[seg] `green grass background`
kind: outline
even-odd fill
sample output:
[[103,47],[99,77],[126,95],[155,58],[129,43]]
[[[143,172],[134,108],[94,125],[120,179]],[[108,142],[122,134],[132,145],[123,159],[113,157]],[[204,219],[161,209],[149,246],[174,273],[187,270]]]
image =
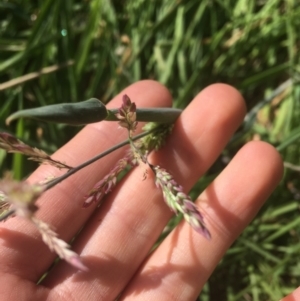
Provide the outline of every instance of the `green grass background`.
[[[261,139],[274,145],[280,152],[287,166],[283,180],[256,218],[227,253],[203,290],[199,300],[278,300],[299,285],[300,275],[300,214],[299,210],[300,188],[299,172],[300,168],[299,140],[300,136],[300,68],[299,59],[300,37],[300,0],[294,0],[126,0],[122,1],[96,0],[84,1],[70,0],[10,1],[0,1],[0,130],[12,133],[33,146],[38,146],[51,153],[72,137],[78,129],[29,121],[19,121],[7,128],[4,122],[6,117],[15,110],[62,102],[74,102],[94,97],[106,102],[126,86],[138,80],[151,78],[161,82],[169,88],[174,98],[174,106],[184,108],[199,91],[211,83],[224,82],[233,85],[241,91],[247,101],[248,113],[243,125],[211,169],[197,184],[191,192],[193,196],[203,190],[224,167],[226,160],[230,159],[243,144],[252,139]],[[0,171],[12,170],[15,178],[22,179],[37,166],[18,155],[7,155],[0,150]],[[54,65],[57,70],[30,80],[21,77]],[[176,223],[175,219],[170,222],[171,227]]]

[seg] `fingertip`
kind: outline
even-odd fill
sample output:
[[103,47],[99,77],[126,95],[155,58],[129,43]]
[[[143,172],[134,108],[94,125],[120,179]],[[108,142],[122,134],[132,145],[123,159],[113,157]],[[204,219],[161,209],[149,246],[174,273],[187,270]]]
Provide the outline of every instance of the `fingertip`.
[[248,158],[248,160],[252,160],[253,164],[256,164],[259,169],[267,171],[265,177],[269,178],[274,187],[279,183],[282,177],[284,168],[283,167],[283,162],[281,157],[275,147],[268,143],[263,141],[249,141],[240,151],[244,157]]
[[226,139],[221,139],[227,135],[224,133],[230,133],[230,137],[242,122],[246,113],[246,107],[245,102],[240,92],[233,87],[226,84],[217,83],[209,86],[202,90],[194,99],[186,109],[179,120],[183,122],[186,129],[191,123],[195,128],[199,128],[199,124],[202,124],[201,128],[206,131],[209,131],[215,135],[221,135],[220,139],[227,143],[228,136]]
[[280,300],[281,301],[293,301],[300,300],[300,287],[299,287],[292,292],[292,293]]
[[283,166],[281,158],[276,149],[271,145],[265,142],[259,141],[251,141],[242,147],[222,172],[199,198],[199,202],[206,212],[206,220],[210,225],[210,229],[214,229],[213,234],[231,243],[254,217],[281,180],[283,172]]
[[208,100],[222,100],[225,102],[230,102],[231,107],[235,107],[236,111],[239,112],[241,116],[243,116],[247,113],[246,103],[242,95],[237,89],[230,85],[223,83],[215,83],[208,86],[200,92],[201,98]]

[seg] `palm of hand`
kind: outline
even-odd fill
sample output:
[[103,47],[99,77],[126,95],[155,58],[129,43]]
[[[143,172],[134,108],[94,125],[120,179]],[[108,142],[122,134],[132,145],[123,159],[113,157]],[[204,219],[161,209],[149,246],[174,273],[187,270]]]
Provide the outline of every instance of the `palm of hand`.
[[[1,281],[0,296],[5,300],[113,300],[121,294],[120,300],[195,300],[210,275],[228,248],[255,215],[261,206],[280,180],[282,173],[281,159],[272,146],[262,142],[251,142],[243,147],[219,176],[198,198],[197,204],[205,214],[205,219],[213,238],[210,242],[182,222],[154,252],[147,255],[172,214],[162,200],[161,193],[150,180],[142,181],[139,167],[129,173],[106,199],[104,204],[98,210],[91,206],[87,209],[82,209],[82,201],[88,190],[108,172],[116,160],[122,156],[122,151],[117,151],[103,161],[97,162],[46,193],[38,202],[39,208],[38,217],[55,227],[61,238],[69,240],[84,226],[72,248],[82,256],[83,262],[89,267],[89,272],[80,272],[62,262],[55,266],[38,287],[36,283],[53,262],[54,256],[41,241],[36,229],[20,218],[13,218],[1,224]],[[168,169],[187,192],[198,179],[212,164],[242,121],[245,113],[245,106],[242,98],[236,90],[226,85],[218,84],[207,88],[199,94],[182,114],[164,148],[150,157],[152,161]],[[84,161],[126,137],[126,133],[105,122],[86,126],[77,136],[58,151],[53,157],[74,166]],[[112,101],[112,107],[119,103],[122,94],[127,93],[140,106],[170,106],[171,98],[167,90],[158,83],[151,81],[143,81],[130,86]],[[31,184],[50,176],[61,173],[50,166],[42,166],[28,179]]]

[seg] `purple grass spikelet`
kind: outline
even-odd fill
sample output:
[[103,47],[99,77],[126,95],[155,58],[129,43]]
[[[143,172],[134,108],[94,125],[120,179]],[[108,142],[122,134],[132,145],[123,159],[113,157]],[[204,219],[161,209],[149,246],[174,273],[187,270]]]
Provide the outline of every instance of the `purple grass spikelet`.
[[8,133],[2,132],[0,132],[0,149],[3,149],[9,153],[20,153],[24,155],[30,157],[27,159],[31,160],[36,161],[43,164],[49,164],[56,167],[61,169],[62,168],[70,169],[73,168],[61,162],[57,161],[53,159],[45,152],[44,151],[34,147],[29,146],[12,135]]
[[120,126],[128,129],[130,137],[132,134],[136,129],[138,123],[136,120],[136,107],[135,103],[131,102],[130,98],[125,94],[123,97],[122,101],[122,105],[119,109],[117,114],[116,112],[116,117],[118,118]]
[[54,232],[49,225],[42,221],[32,216],[31,220],[36,226],[40,233],[45,244],[48,246],[50,250],[55,252],[60,258],[65,260],[66,261],[71,265],[76,268],[82,271],[88,271],[88,269],[82,262],[79,255],[70,249],[70,247],[66,242],[62,240],[57,237],[57,233]]
[[154,172],[156,177],[155,182],[157,186],[161,188],[163,193],[164,199],[166,203],[175,214],[182,213],[184,218],[192,227],[196,231],[201,234],[208,239],[212,238],[205,224],[203,216],[199,211],[196,206],[188,195],[184,193],[182,187],[178,185],[170,173],[169,173],[164,169],[158,166],[149,165]]
[[16,215],[22,216],[26,218],[31,218],[37,209],[35,203],[38,198],[44,191],[44,187],[41,185],[31,185],[25,182],[19,182],[9,178],[6,178],[0,181],[0,190],[2,197],[1,196],[2,201],[3,209],[7,209],[9,206],[12,211],[13,209]]
[[122,172],[125,169],[128,164],[133,165],[133,158],[131,152],[128,152],[126,156],[118,161],[116,165],[111,170],[103,179],[96,183],[92,189],[89,193],[85,198],[83,205],[84,209],[85,208],[89,207],[92,203],[97,203],[99,206],[101,200],[104,195],[109,193],[117,183],[117,177],[121,171]]
[[45,186],[36,184],[37,185],[31,185],[25,182],[18,182],[8,177],[0,181],[0,211],[8,210],[12,210],[15,215],[22,217],[33,223],[37,228],[40,233],[45,244],[49,247],[51,251],[55,251],[60,258],[65,260],[73,266],[80,270],[84,271],[88,270],[81,261],[79,255],[72,251],[67,243],[57,237],[58,235],[53,231],[49,225],[35,217],[35,213],[38,208],[35,203],[38,198],[45,190]]

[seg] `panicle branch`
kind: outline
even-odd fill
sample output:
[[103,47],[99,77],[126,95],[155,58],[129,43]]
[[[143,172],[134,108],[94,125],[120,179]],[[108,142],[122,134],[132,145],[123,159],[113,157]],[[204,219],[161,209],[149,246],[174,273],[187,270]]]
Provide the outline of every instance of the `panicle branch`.
[[166,139],[170,134],[171,133],[173,128],[173,124],[167,124],[163,123],[163,124],[152,122],[148,122],[143,128],[144,131],[149,131],[156,130],[148,135],[142,138],[138,141],[139,145],[139,149],[144,153],[147,153],[152,151],[156,151],[163,147],[166,141]]
[[114,167],[102,180],[95,184],[93,188],[85,198],[83,206],[84,208],[88,207],[93,203],[97,203],[99,207],[103,195],[108,194],[113,188],[116,184],[118,175],[127,167],[125,166],[132,165],[133,163],[132,156],[131,152],[128,152],[126,156],[118,161],[116,165]]
[[11,210],[14,214],[24,218],[35,224],[42,237],[43,241],[47,244],[51,251],[55,251],[61,259],[65,260],[73,266],[83,271],[87,271],[87,269],[81,261],[79,255],[69,249],[69,245],[65,242],[57,237],[57,234],[51,229],[49,225],[38,219],[34,215],[37,209],[38,209],[35,203],[38,198],[45,190],[45,185],[31,185],[25,182],[18,182],[8,178],[5,179],[0,181],[0,210],[5,213],[0,215],[3,217],[8,217],[5,211]]
[[161,188],[165,201],[170,208],[175,214],[182,213],[186,221],[199,233],[203,235],[208,239],[212,238],[205,224],[203,216],[192,201],[188,195],[183,192],[183,188],[178,184],[176,182],[170,173],[169,173],[164,169],[159,166],[149,165],[155,174],[156,177],[155,182],[157,186]]
[[20,153],[29,157],[28,159],[41,163],[45,164],[49,164],[58,168],[63,168],[70,169],[73,168],[61,162],[57,161],[53,159],[46,153],[44,151],[34,147],[34,148],[27,145],[12,135],[8,133],[2,132],[0,132],[0,148],[1,148],[10,153]]
[[57,237],[57,233],[54,232],[48,224],[32,216],[31,221],[34,223],[41,234],[42,238],[44,242],[49,248],[50,250],[55,252],[61,259],[63,259],[76,268],[82,271],[88,271],[88,269],[82,262],[79,255],[71,250],[70,251],[70,246],[64,241],[60,239]]
[[26,218],[30,218],[37,209],[35,202],[39,196],[43,193],[44,189],[42,185],[30,185],[25,182],[19,182],[15,181],[8,177],[0,181],[0,192],[2,203],[1,201],[2,206],[1,207],[3,211],[9,209],[7,210],[12,210],[15,214]]

